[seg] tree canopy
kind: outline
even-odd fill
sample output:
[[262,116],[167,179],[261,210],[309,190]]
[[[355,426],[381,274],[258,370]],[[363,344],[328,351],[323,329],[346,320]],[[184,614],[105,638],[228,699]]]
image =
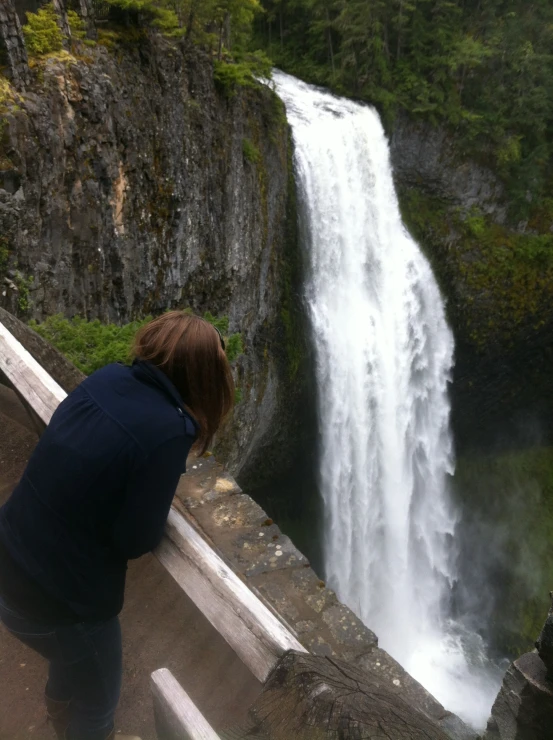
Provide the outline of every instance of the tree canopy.
[[305,79],[376,104],[389,124],[400,109],[433,122],[444,122],[457,131],[466,151],[483,157],[510,182],[512,194],[521,201],[546,189],[550,173],[553,107],[553,4],[547,0],[313,0],[261,0],[265,12],[256,19],[256,41],[264,47],[278,66]]

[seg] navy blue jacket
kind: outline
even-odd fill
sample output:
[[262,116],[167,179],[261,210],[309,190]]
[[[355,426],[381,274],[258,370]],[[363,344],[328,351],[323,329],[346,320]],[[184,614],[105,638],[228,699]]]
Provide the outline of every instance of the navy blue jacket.
[[197,424],[184,409],[182,399],[166,375],[150,363],[139,361],[129,367],[118,364],[109,365],[90,376],[61,403],[36,447],[22,478],[9,500],[0,510],[0,543],[13,560],[14,567],[46,594],[69,608],[77,620],[104,619],[117,614],[122,608],[127,560],[141,556],[159,544],[179,478],[185,471],[186,458],[197,433]]

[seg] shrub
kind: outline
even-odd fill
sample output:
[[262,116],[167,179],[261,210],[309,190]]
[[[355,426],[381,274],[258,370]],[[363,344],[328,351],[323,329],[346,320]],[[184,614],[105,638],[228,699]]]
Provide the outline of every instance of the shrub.
[[252,164],[256,164],[260,159],[260,153],[258,148],[248,139],[243,139],[242,143],[243,155],[248,162]]
[[205,312],[203,318],[206,320],[218,329],[224,337],[228,332],[229,325],[229,321],[228,316],[217,317],[213,316],[210,312]]
[[72,39],[83,40],[86,38],[86,24],[78,14],[73,10],[68,10],[67,15],[68,21],[71,32]]
[[20,272],[16,270],[14,281],[18,291],[18,305],[21,312],[26,313],[30,310],[31,306],[30,289],[34,282],[34,277],[32,276],[27,278]]
[[83,372],[88,375],[107,364],[118,361],[129,362],[132,342],[138,329],[148,321],[151,317],[119,326],[112,324],[104,324],[98,320],[88,321],[80,317],[68,319],[59,314],[47,318],[41,325],[34,321],[30,321],[30,326],[45,339],[58,349]]
[[63,37],[57,21],[57,15],[52,4],[48,4],[38,10],[37,13],[27,12],[27,24],[23,26],[23,31],[25,38],[27,49],[30,55],[40,56],[61,50],[62,46]]
[[237,88],[242,87],[254,87],[257,83],[248,64],[244,63],[234,64],[221,61],[215,61],[214,66],[214,78],[217,88],[228,98],[233,97],[236,93]]
[[227,338],[226,343],[226,352],[229,362],[234,362],[243,352],[243,346],[242,335],[239,333],[234,333]]
[[[49,317],[41,324],[33,320],[28,323],[35,331],[59,350],[84,373],[88,375],[111,362],[128,362],[131,357],[131,349],[134,337],[139,328],[150,321],[152,317],[128,323],[121,326],[111,323],[105,324],[98,320],[89,321],[77,316],[70,320],[60,314]],[[234,334],[226,339],[228,360],[232,363],[243,351],[241,334]],[[224,336],[228,333],[229,319],[225,316],[216,318],[208,311],[203,317],[218,328]]]

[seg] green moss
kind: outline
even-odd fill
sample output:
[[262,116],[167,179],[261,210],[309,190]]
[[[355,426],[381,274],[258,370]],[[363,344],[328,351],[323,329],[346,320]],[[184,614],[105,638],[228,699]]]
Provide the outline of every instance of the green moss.
[[261,155],[259,149],[252,143],[250,139],[245,138],[242,142],[242,146],[243,154],[244,158],[251,164],[256,164],[260,161]]
[[22,313],[26,313],[30,310],[31,306],[30,290],[34,282],[34,276],[25,277],[20,271],[16,271],[14,279],[14,282],[17,287],[18,293],[18,305],[19,309]]
[[3,276],[9,261],[10,252],[8,239],[4,236],[0,236],[0,276]]
[[404,221],[431,261],[442,291],[448,299],[449,318],[460,336],[483,350],[489,342],[501,341],[510,346],[518,329],[529,327],[539,330],[547,318],[553,298],[553,235],[549,230],[553,220],[553,202],[546,202],[543,208],[534,212],[532,224],[534,228],[543,228],[545,233],[521,233],[495,222],[477,209],[467,213],[416,188],[411,188],[401,193],[401,204]]
[[[494,581],[490,583],[489,603],[498,589],[501,596],[492,611],[492,620],[499,646],[512,654],[519,654],[532,648],[547,615],[548,593],[553,587],[553,447],[505,452],[501,454],[463,456],[458,461],[453,483],[457,495],[469,512],[480,540],[486,542],[486,558],[493,558],[494,564],[493,571]],[[473,566],[481,567],[476,560]]]
[[[0,74],[0,112],[4,112],[9,107],[17,103],[22,99],[15,89],[8,80],[4,76]],[[0,121],[0,123],[4,123],[4,121]]]
[[288,172],[288,180],[286,214],[286,227],[284,251],[281,267],[282,279],[282,297],[280,317],[283,326],[290,379],[296,379],[300,370],[304,364],[307,355],[306,340],[306,329],[304,325],[299,296],[302,271],[302,257],[300,249],[297,219],[297,198],[292,155],[293,151],[292,139],[290,135],[289,140],[287,164]]

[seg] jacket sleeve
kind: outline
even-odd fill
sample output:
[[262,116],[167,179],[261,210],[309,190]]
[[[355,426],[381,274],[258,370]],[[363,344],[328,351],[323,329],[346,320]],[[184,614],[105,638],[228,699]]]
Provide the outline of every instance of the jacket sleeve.
[[128,482],[124,502],[112,530],[113,545],[125,559],[137,558],[153,549],[160,543],[172,501],[181,475],[185,470],[185,461],[193,441],[191,438],[176,437],[165,442],[155,449],[133,473]]

